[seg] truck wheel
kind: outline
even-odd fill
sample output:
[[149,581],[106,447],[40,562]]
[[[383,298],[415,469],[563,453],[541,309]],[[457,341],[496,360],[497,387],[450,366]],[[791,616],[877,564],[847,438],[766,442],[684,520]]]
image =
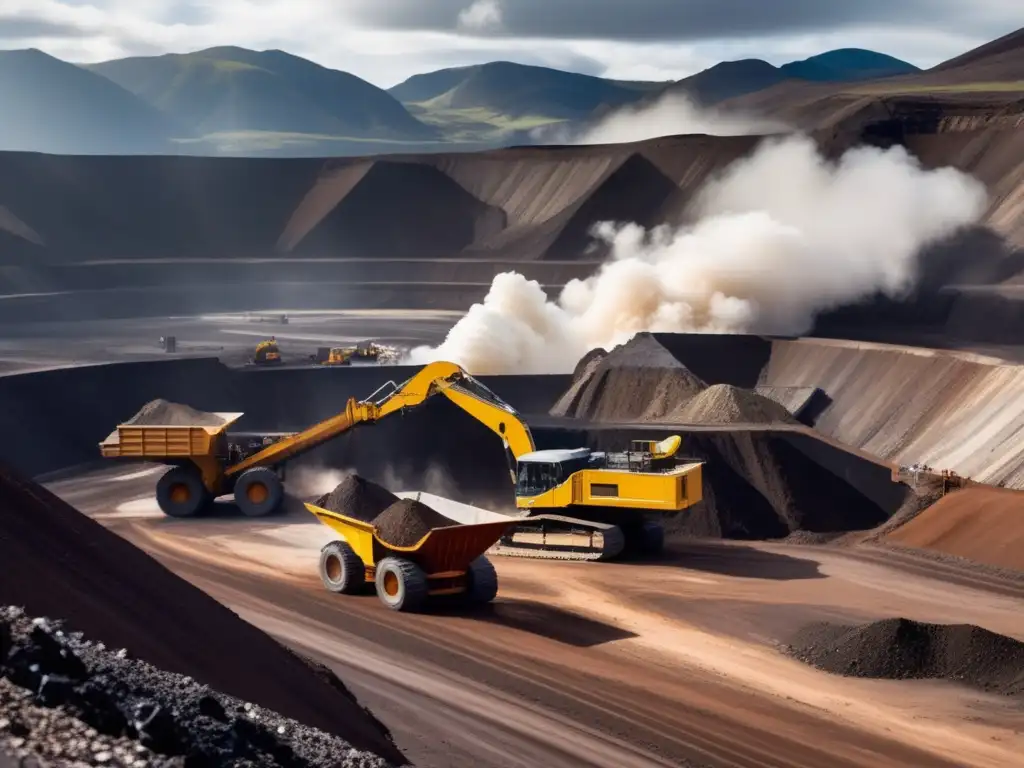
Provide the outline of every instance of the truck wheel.
[[381,560],[376,566],[375,586],[378,597],[387,606],[395,611],[414,612],[421,611],[426,605],[429,595],[429,588],[426,574],[414,562],[400,558],[388,557]]
[[278,511],[282,504],[284,492],[282,483],[276,472],[266,467],[256,467],[245,471],[239,476],[235,484],[234,497],[236,504],[243,514],[250,517],[262,517]]
[[333,593],[354,594],[361,592],[366,585],[364,565],[359,557],[347,542],[338,540],[331,542],[322,548],[319,563],[319,573],[324,586]]
[[492,602],[498,593],[498,578],[495,568],[488,558],[484,556],[480,556],[470,564],[467,574],[467,590],[466,594],[467,602],[474,605],[480,605]]
[[170,517],[183,518],[194,517],[206,507],[210,500],[210,496],[197,470],[191,467],[174,467],[168,471],[159,479],[156,489],[157,502],[161,510]]

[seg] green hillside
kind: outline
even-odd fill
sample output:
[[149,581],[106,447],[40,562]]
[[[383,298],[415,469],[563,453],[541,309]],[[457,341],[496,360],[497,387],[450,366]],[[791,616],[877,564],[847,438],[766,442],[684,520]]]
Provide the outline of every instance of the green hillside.
[[120,59],[92,65],[88,68],[129,90],[201,136],[261,133],[337,137],[391,141],[422,141],[436,138],[436,131],[417,120],[389,93],[348,73],[330,69],[281,51],[254,51],[233,47],[220,47],[192,53]]
[[169,139],[189,133],[141,99],[107,79],[34,49],[26,50],[0,51],[0,103],[2,110],[0,121],[0,149],[73,154],[116,154],[165,153],[175,149]]
[[671,85],[669,91],[686,93],[702,104],[708,105],[759,91],[790,79],[823,82],[843,82],[874,79],[920,72],[918,68],[908,63],[884,54],[862,49],[839,49],[778,67],[759,59],[750,59],[720,63]]
[[442,70],[415,76],[390,89],[389,93],[407,105],[412,113],[424,122],[438,127],[450,138],[491,137],[569,120],[577,120],[639,101],[647,94],[665,86],[661,83],[623,82],[536,66],[522,65],[509,62],[492,62],[487,64]]

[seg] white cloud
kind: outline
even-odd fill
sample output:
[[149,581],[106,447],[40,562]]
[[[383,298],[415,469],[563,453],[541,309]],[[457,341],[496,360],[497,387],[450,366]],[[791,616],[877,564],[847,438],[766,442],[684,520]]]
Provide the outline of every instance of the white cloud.
[[461,29],[476,31],[491,30],[501,26],[502,20],[502,10],[498,0],[476,0],[473,4],[459,13],[458,18],[458,24]]
[[[750,57],[764,58],[776,64],[841,46],[871,47],[927,67],[987,41],[959,31],[937,32],[921,28],[849,28],[841,33],[701,41],[691,44],[486,37],[484,25],[504,22],[499,0],[479,0],[462,8],[463,25],[457,29],[453,12],[451,32],[368,29],[358,24],[349,3],[326,3],[320,0],[31,0],[0,0],[0,48],[36,47],[61,58],[85,63],[129,55],[192,51],[216,45],[237,45],[255,49],[280,48],[328,66],[348,71],[386,88],[418,72],[499,59],[563,67],[587,58],[598,61],[604,69],[588,67],[588,71],[614,78],[663,80],[679,79],[721,61]],[[70,24],[79,34],[24,36],[25,19],[47,22],[56,29]],[[18,16],[21,23],[5,37],[3,19]],[[996,0],[986,0],[986,7],[996,8]]]

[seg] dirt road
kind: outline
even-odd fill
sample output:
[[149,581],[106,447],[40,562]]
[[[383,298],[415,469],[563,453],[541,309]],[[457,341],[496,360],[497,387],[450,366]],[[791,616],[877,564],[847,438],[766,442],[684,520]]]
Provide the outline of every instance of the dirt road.
[[928,571],[928,560],[887,559],[877,553],[790,546],[678,545],[666,562],[655,565],[557,563],[495,557],[502,588],[493,610],[481,615],[411,616],[389,613],[373,596],[350,598],[326,594],[315,575],[316,553],[331,533],[300,513],[272,521],[223,519],[187,522],[164,519],[150,500],[156,472],[132,466],[54,482],[50,487],[76,506],[133,541],[253,623],[330,664],[394,734],[399,745],[417,766],[803,766],[1018,766],[1024,749],[1021,705],[943,683],[851,680],[829,676],[785,658],[775,647],[800,625],[818,619],[860,620],[897,615],[923,620],[969,622],[1024,639],[1024,587],[1007,582],[997,594],[983,581],[947,580],[945,571]]

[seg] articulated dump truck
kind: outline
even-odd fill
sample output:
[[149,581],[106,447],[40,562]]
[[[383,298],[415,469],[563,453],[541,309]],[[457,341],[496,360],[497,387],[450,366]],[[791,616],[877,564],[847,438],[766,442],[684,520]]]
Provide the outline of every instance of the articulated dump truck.
[[280,510],[284,494],[284,470],[287,462],[363,423],[371,423],[419,405],[439,393],[497,434],[504,444],[519,522],[496,543],[495,554],[575,560],[610,560],[626,550],[650,555],[662,550],[664,534],[661,517],[687,509],[702,499],[702,461],[679,458],[680,436],[672,436],[662,441],[635,441],[623,452],[595,452],[586,448],[537,450],[530,430],[516,410],[456,364],[437,361],[426,366],[401,385],[389,382],[365,400],[349,399],[343,411],[303,431],[272,439],[240,441],[227,433],[242,413],[222,413],[216,426],[174,426],[122,424],[99,446],[104,457],[158,462],[173,465],[157,484],[157,502],[166,514],[180,518],[200,514],[216,497],[231,494],[243,514],[260,517]]

